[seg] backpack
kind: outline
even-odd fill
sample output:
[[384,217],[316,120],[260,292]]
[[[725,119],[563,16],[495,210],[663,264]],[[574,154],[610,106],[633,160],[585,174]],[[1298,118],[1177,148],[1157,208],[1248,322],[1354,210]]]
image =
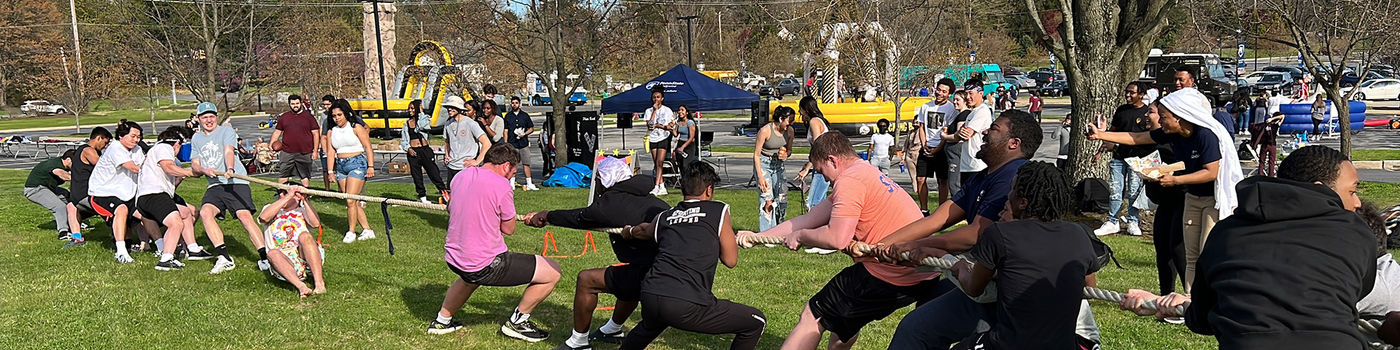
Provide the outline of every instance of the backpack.
[[1109,207],[1110,201],[1109,186],[1105,180],[1096,178],[1087,178],[1076,184],[1076,201],[1078,211],[1082,213],[1106,213]]
[[1400,212],[1400,204],[1386,209],[1381,214],[1388,232],[1387,249],[1395,249],[1400,248],[1400,226]]
[[547,187],[586,188],[590,184],[591,168],[581,163],[569,163],[568,165],[555,169],[549,178],[544,181],[543,185]]

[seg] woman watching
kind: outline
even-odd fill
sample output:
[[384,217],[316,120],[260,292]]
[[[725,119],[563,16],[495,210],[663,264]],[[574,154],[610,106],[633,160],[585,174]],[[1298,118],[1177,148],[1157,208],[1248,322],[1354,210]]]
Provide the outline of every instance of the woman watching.
[[[363,122],[346,103],[336,103],[330,109],[333,125],[327,134],[325,149],[336,156],[325,164],[329,174],[333,174],[342,192],[357,195],[362,193],[366,179],[374,177],[373,158],[367,128]],[[359,201],[351,199],[346,199],[348,227],[342,242],[351,243],[357,240],[366,240],[375,238],[374,232],[370,227],[364,210]],[[355,231],[357,224],[364,228],[357,238]]]

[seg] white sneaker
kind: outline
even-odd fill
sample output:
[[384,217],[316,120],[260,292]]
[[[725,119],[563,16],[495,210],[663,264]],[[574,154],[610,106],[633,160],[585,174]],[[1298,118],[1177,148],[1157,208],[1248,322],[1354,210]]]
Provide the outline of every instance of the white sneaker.
[[208,272],[211,274],[217,274],[234,269],[236,265],[233,261],[226,258],[222,256],[219,256],[214,264],[213,268]]
[[271,268],[270,264],[268,260],[263,259],[256,262],[257,266],[260,271],[269,271]]
[[1180,325],[1185,323],[1184,318],[1182,317],[1169,317],[1161,319],[1160,319],[1162,322],[1175,325]]
[[531,183],[526,185],[525,184],[524,190],[529,191],[538,191],[539,189],[535,184]]
[[432,204],[425,195],[424,197],[420,197],[419,202],[425,204]]
[[826,249],[811,247],[812,248],[805,249],[804,252],[813,254],[817,254],[824,255],[831,254],[837,252],[837,250]]
[[126,263],[130,263],[134,262],[134,259],[130,257],[130,255],[126,253],[119,253],[114,253],[114,258],[116,262],[125,264]]
[[1104,236],[1113,234],[1118,233],[1121,229],[1118,223],[1106,222],[1104,225],[1094,231],[1095,236]]
[[663,196],[668,194],[668,193],[664,186],[658,186],[657,189],[658,192],[655,194],[658,196]]
[[1129,222],[1127,225],[1127,231],[1130,236],[1142,236],[1142,231],[1138,223]]
[[362,241],[376,238],[376,237],[373,230],[369,229],[364,229],[360,235],[359,234],[358,240]]
[[353,243],[356,239],[356,235],[353,231],[349,231],[347,232],[346,232],[344,237],[341,242],[348,244],[349,243]]

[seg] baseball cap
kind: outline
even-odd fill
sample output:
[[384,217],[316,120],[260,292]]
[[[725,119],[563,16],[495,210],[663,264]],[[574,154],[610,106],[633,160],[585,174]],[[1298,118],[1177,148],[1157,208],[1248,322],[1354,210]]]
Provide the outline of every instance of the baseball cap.
[[197,105],[196,110],[196,116],[201,116],[207,113],[217,114],[218,110],[217,106],[211,102],[202,102]]

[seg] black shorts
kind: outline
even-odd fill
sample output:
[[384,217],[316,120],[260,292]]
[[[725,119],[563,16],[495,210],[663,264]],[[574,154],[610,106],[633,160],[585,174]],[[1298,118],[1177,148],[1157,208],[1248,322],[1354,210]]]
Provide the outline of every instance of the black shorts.
[[113,197],[90,197],[93,210],[98,215],[102,217],[109,226],[113,225],[113,221],[118,207],[122,206],[126,206],[128,210],[127,214],[129,218],[135,211],[134,204],[130,201],[126,201]]
[[654,142],[650,142],[650,148],[653,152],[658,149],[665,150],[670,150],[671,148],[672,138],[669,137],[664,140]]
[[523,285],[532,282],[535,269],[535,255],[505,252],[496,256],[489,265],[479,271],[471,272],[464,272],[451,264],[447,264],[451,270],[462,278],[464,282],[486,286],[498,286],[505,287]]
[[918,177],[934,177],[941,181],[947,179],[948,163],[946,152],[942,149],[930,155],[926,154],[921,154],[918,160],[916,175]]
[[650,270],[650,266],[622,263],[612,265],[606,268],[604,278],[605,288],[619,300],[626,301],[639,301],[641,296],[641,284],[646,274]]
[[911,286],[895,286],[879,279],[870,274],[863,263],[857,263],[844,269],[835,276],[815,295],[808,302],[811,311],[821,326],[837,335],[843,342],[851,340],[867,323],[885,318],[897,310],[914,303],[922,304],[940,295],[944,290],[936,287],[936,280],[925,281]]
[[252,199],[252,195],[249,185],[245,184],[231,184],[227,185],[218,185],[207,188],[201,204],[212,204],[222,212],[229,213],[235,213],[238,211],[245,210],[251,212],[256,212]]
[[145,218],[163,224],[164,219],[172,213],[177,213],[178,209],[177,204],[170,195],[163,193],[153,193],[144,195],[137,197],[135,201],[137,211]]
[[85,196],[76,200],[70,201],[75,207],[81,220],[93,216],[98,214],[94,209],[94,205],[92,203],[92,197],[88,196]]

